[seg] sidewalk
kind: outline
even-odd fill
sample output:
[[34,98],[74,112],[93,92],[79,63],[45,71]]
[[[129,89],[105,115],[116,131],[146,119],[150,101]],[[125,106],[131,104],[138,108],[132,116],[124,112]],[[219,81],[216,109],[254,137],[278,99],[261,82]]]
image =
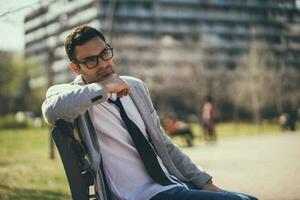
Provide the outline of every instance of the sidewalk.
[[300,132],[294,133],[285,133],[273,135],[268,135],[245,137],[229,138],[224,139],[213,145],[202,145],[191,148],[183,148],[183,151],[189,155],[191,159],[202,167],[213,176],[214,183],[218,186],[224,189],[251,194],[258,197],[261,200],[300,200]]

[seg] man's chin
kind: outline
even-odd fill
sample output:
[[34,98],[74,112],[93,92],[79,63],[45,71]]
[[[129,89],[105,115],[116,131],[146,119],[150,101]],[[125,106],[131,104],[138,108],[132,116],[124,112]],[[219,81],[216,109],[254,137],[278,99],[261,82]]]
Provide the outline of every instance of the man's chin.
[[100,74],[98,74],[97,77],[99,80],[103,80],[108,77],[115,73],[114,71],[111,71],[106,73]]
[[114,73],[107,73],[109,74],[98,75],[97,78],[98,81],[102,81]]

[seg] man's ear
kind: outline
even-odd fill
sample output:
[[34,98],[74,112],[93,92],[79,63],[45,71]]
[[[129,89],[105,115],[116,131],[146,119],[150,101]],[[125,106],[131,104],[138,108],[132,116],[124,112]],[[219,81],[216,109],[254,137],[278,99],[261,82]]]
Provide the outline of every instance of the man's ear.
[[69,64],[72,71],[78,75],[80,75],[81,74],[80,69],[78,65],[72,62],[69,63]]

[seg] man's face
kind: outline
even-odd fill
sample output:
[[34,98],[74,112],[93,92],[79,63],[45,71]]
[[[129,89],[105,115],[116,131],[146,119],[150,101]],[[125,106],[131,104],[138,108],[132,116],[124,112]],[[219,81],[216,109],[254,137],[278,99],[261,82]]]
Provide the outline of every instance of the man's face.
[[[96,36],[88,41],[82,45],[78,46],[75,47],[75,51],[76,59],[80,64],[75,63],[71,62],[71,67],[74,72],[79,75],[80,74],[82,75],[83,79],[89,83],[97,82],[101,81],[111,74],[115,73],[115,68],[113,63],[113,59],[111,58],[107,60],[106,61],[99,57],[105,57],[106,52],[109,47],[101,38]],[[92,65],[87,65],[81,62],[86,62],[86,63],[91,60],[95,56],[99,56],[98,59],[98,64],[94,66]]]

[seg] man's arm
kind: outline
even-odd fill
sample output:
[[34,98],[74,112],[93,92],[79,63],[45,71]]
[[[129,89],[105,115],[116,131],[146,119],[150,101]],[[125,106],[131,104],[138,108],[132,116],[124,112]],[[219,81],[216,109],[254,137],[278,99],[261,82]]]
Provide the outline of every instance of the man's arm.
[[45,118],[48,123],[53,125],[58,118],[64,119],[69,122],[73,122],[73,120],[90,108],[93,105],[105,101],[108,97],[107,91],[105,89],[101,84],[97,83],[93,83],[86,85],[74,85],[68,84],[56,85],[49,88],[46,94],[46,98],[42,105],[42,112]]
[[64,119],[69,122],[73,122],[75,118],[82,114],[86,111],[92,106],[96,104],[101,103],[106,101],[108,97],[108,93],[116,93],[120,97],[128,95],[130,91],[129,85],[122,80],[117,74],[112,74],[105,79],[99,83],[93,83],[85,85],[78,85],[64,84],[53,86],[49,88],[46,94],[46,98],[42,106],[42,111],[45,118],[48,123],[53,125],[58,118]]
[[194,164],[189,157],[180,150],[170,139],[164,132],[164,131],[160,124],[158,117],[157,118],[157,124],[158,122],[160,127],[163,134],[164,142],[166,145],[169,154],[176,167],[185,178],[199,188],[199,189],[212,191],[219,192],[223,191],[223,190],[214,185],[212,181],[212,177],[204,171],[201,167]]
[[[199,188],[201,188],[213,178],[208,174],[199,166],[198,166],[192,162],[192,160],[177,147],[164,132],[164,131],[161,127],[162,135],[163,139],[168,151],[168,153],[174,164],[179,171],[188,181],[192,183]],[[156,122],[159,123],[159,121]]]
[[[176,167],[180,172],[188,181],[192,183],[200,189],[212,191],[216,191],[220,192],[223,191],[212,183],[212,177],[208,174],[202,169],[198,166],[195,165],[188,156],[181,151],[170,139],[165,133],[162,127],[158,116],[156,114],[156,123],[158,127],[160,127],[164,141],[168,151],[168,153]],[[152,104],[150,94],[146,86],[144,85],[145,90],[147,94],[149,102]]]

